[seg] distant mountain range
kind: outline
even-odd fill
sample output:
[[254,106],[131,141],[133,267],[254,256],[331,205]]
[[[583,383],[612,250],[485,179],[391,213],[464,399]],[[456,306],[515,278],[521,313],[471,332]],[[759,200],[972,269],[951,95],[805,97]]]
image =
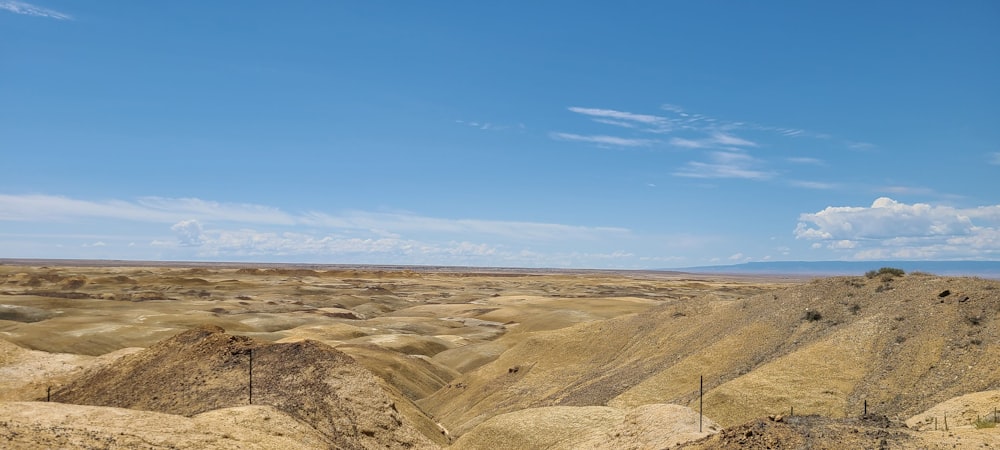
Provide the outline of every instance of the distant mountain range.
[[838,275],[861,275],[870,270],[876,270],[883,267],[892,267],[902,269],[907,272],[920,271],[939,275],[970,276],[1000,279],[1000,261],[774,261],[772,262],[753,262],[731,265],[706,266],[668,269],[680,271],[698,273],[764,274]]

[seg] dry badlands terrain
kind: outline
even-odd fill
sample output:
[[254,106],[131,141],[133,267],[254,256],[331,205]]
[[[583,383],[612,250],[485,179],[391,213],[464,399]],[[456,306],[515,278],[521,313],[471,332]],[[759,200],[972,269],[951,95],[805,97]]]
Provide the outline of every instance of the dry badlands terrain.
[[920,274],[841,277],[817,279],[723,277],[661,272],[585,272],[411,268],[88,264],[7,260],[0,264],[0,448],[443,448],[463,449],[692,448],[1000,448],[1000,433],[993,426],[1000,401],[1000,281]]

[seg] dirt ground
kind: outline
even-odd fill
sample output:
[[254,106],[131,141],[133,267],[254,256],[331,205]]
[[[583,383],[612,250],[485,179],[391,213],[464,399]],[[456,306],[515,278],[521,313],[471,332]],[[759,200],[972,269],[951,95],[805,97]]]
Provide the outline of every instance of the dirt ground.
[[[670,448],[677,445],[706,448],[998,448],[1000,436],[989,420],[1000,386],[1000,282],[912,273],[904,276],[825,278],[705,276],[684,273],[387,267],[327,267],[182,264],[109,265],[5,261],[0,267],[0,441],[16,448],[280,448],[292,441],[302,448]],[[258,354],[256,403],[245,401],[249,348]],[[704,398],[699,402],[699,378],[704,382]]]

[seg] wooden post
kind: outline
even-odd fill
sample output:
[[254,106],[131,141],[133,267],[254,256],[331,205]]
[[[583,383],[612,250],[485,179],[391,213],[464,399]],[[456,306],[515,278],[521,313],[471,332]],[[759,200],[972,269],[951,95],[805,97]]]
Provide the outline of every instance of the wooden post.
[[948,430],[947,416],[945,413],[944,415],[944,428],[947,433]]
[[699,432],[702,432],[703,412],[703,376],[700,376],[699,397]]
[[48,386],[47,389],[47,400],[45,401],[50,402],[51,400],[51,386]]
[[253,350],[251,347],[249,355],[249,404],[252,405],[253,403]]
[[789,416],[794,416],[794,407],[793,405],[790,409],[790,413]]
[[936,417],[934,417],[934,430],[936,431],[938,427],[938,422]]
[[864,400],[863,415],[867,416],[867,401],[866,399]]

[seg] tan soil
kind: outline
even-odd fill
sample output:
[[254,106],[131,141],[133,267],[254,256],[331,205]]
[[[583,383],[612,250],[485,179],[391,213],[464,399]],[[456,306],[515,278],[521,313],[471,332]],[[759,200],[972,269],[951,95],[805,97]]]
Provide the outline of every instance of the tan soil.
[[[0,431],[0,442],[28,448],[134,447],[229,448],[282,448],[288,433],[302,436],[304,447],[380,448],[389,447],[524,448],[666,448],[703,437],[691,428],[698,406],[698,379],[704,378],[707,440],[692,443],[693,448],[903,448],[1000,447],[995,430],[968,425],[973,413],[985,417],[1000,385],[1000,283],[983,279],[913,275],[893,278],[839,277],[820,280],[718,277],[646,272],[585,272],[486,270],[468,274],[453,269],[251,268],[169,265],[136,267],[0,265],[0,403]],[[246,406],[246,361],[250,347],[255,349],[255,406]],[[54,386],[54,400],[103,406],[23,402],[43,398],[48,386]],[[950,430],[933,430],[928,419],[949,416]],[[123,417],[119,428],[108,417]],[[870,415],[860,420],[866,402]]]

